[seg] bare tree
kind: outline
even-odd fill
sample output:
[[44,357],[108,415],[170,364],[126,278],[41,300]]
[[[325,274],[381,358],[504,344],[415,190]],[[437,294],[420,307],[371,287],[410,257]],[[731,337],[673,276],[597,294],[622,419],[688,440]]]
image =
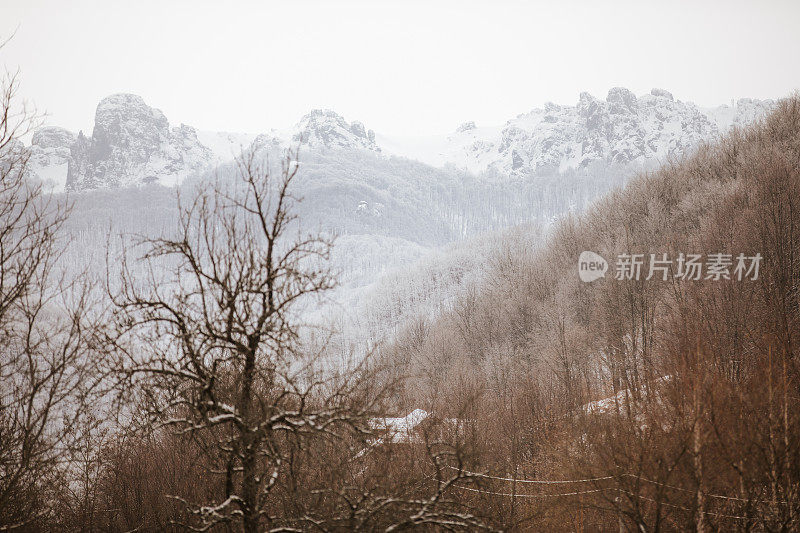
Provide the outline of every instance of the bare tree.
[[[425,528],[439,528],[449,531],[493,531],[484,518],[477,515],[476,511],[463,502],[463,491],[478,491],[474,488],[477,478],[465,471],[466,450],[463,442],[443,437],[430,430],[423,431],[424,456],[415,448],[409,455],[418,459],[423,456],[427,463],[414,465],[425,472],[425,476],[413,475],[403,484],[403,474],[398,472],[385,482],[383,487],[372,487],[368,490],[339,490],[336,496],[347,505],[342,506],[346,511],[332,519],[320,520],[306,519],[322,531],[367,531],[382,530],[387,533]],[[392,459],[389,463],[398,462],[405,467],[405,461],[398,461],[397,454],[391,454]],[[384,470],[388,465],[385,456],[380,463]]]
[[39,123],[37,114],[17,100],[18,74],[6,74],[0,86],[0,529],[40,527],[53,513],[54,494],[69,475],[69,456],[88,405],[90,394],[98,382],[94,367],[96,359],[89,349],[87,330],[91,329],[86,319],[90,301],[87,285],[57,272],[57,263],[66,245],[61,230],[69,212],[69,207],[43,194],[41,187],[28,178],[29,153],[20,140]]
[[220,499],[212,502],[186,502],[199,520],[189,526],[202,531],[224,522],[239,523],[245,532],[260,531],[273,527],[275,517],[269,510],[269,496],[284,471],[287,438],[352,431],[363,432],[380,396],[369,393],[370,366],[365,359],[342,371],[324,367],[318,352],[308,353],[303,349],[300,309],[335,284],[325,263],[332,243],[320,235],[303,234],[296,227],[291,208],[298,200],[290,190],[298,171],[296,150],[289,150],[276,176],[253,150],[238,160],[238,177],[232,181],[217,180],[212,187],[199,191],[189,204],[181,207],[178,236],[137,241],[150,276],[143,282],[134,279],[126,259],[121,264],[121,288],[111,292],[116,308],[115,330],[112,338],[120,357],[118,370],[140,393],[158,422],[203,440],[219,459]]

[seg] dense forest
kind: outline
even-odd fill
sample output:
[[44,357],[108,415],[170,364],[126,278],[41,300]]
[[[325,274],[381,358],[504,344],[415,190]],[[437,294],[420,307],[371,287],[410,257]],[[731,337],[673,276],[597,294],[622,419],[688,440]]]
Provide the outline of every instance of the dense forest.
[[[800,374],[797,331],[800,242],[800,97],[785,99],[769,117],[617,188],[628,176],[585,184],[586,173],[506,186],[507,196],[493,192],[483,214],[470,209],[492,181],[463,186],[470,178],[452,170],[441,171],[449,180],[425,180],[425,169],[398,159],[371,159],[369,176],[353,176],[353,166],[333,155],[269,154],[272,165],[255,149],[174,199],[153,187],[138,191],[150,204],[149,232],[111,243],[89,263],[74,252],[82,237],[97,251],[100,228],[68,198],[48,196],[27,178],[28,151],[18,142],[35,124],[35,117],[14,112],[16,81],[12,76],[2,93],[0,131],[0,529],[34,531],[202,531],[599,530],[792,531],[800,528]],[[387,279],[388,289],[375,294],[367,327],[376,334],[366,351],[338,341],[335,332],[307,320],[307,312],[337,285],[330,260],[337,247],[331,231],[311,232],[296,224],[351,203],[320,169],[333,168],[360,187],[368,215],[343,219],[338,229],[346,234],[369,224],[407,228],[406,240],[434,245],[523,222],[494,242],[494,235],[421,266],[416,274]],[[603,256],[721,254],[762,258],[759,271],[743,279],[730,275],[682,279],[675,270],[650,279],[610,275],[588,284],[579,280],[577,260],[583,250]],[[414,184],[403,199],[382,176],[398,165]],[[586,211],[559,218],[547,233],[541,227],[575,202]],[[305,212],[301,195],[315,208]]]
[[[753,128],[736,131],[689,158],[636,178],[626,187],[607,196],[583,216],[564,219],[548,242],[532,255],[526,247],[510,248],[498,258],[485,286],[458,301],[451,310],[433,320],[420,320],[383,353],[404,377],[405,408],[423,405],[432,412],[463,417],[474,425],[472,465],[477,479],[457,499],[483,511],[501,528],[588,529],[634,528],[641,530],[740,530],[789,531],[798,528],[799,439],[797,338],[798,206],[800,179],[800,99],[784,100],[777,111]],[[588,285],[577,278],[577,257],[586,249],[608,258],[637,253],[677,256],[681,253],[762,255],[763,262],[757,279],[679,279],[673,270],[667,279],[618,279],[612,275]]]

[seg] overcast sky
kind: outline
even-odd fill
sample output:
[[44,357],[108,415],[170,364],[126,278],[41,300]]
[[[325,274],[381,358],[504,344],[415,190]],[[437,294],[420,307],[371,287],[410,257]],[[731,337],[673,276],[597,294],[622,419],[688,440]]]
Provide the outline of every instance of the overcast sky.
[[443,2],[237,1],[78,1],[0,0],[0,35],[17,34],[0,54],[0,64],[22,70],[21,94],[50,113],[49,123],[91,132],[96,104],[102,97],[119,92],[139,93],[149,105],[162,109],[172,124],[187,123],[200,129],[251,132],[290,127],[311,108],[328,107],[381,133],[410,135],[450,132],[467,119],[485,125],[499,124],[548,101],[574,105],[581,90],[603,98],[611,86],[626,86],[639,95],[657,86],[672,91],[675,97],[709,107],[741,97],[776,98],[800,88],[800,2],[664,1]]

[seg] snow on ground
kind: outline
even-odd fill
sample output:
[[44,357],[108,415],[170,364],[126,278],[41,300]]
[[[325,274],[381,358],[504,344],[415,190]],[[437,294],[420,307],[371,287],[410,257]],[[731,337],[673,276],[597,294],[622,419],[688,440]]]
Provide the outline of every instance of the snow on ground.
[[[629,399],[633,397],[633,393],[628,389],[623,389],[613,396],[593,401],[583,405],[581,409],[585,412],[591,414],[600,414],[609,413],[614,411],[618,408],[623,409]],[[671,375],[665,375],[655,380],[655,385],[670,381]],[[641,395],[646,395],[649,389],[648,385],[642,385]]]
[[379,439],[380,443],[387,442],[393,443],[408,442],[414,440],[417,426],[429,417],[429,412],[419,408],[414,410],[404,417],[393,417],[377,418],[370,421],[373,429],[380,432],[385,432],[385,436]]

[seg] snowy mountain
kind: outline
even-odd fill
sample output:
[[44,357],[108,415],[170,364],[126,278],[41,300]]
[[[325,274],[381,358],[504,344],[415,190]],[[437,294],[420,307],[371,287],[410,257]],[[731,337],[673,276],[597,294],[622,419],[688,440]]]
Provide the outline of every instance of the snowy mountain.
[[398,155],[437,167],[449,164],[476,174],[488,171],[501,176],[516,177],[559,174],[571,169],[582,169],[594,163],[602,165],[655,164],[687,152],[704,140],[710,140],[736,125],[744,125],[763,115],[775,102],[742,99],[735,105],[702,110],[692,103],[675,100],[669,92],[657,88],[639,98],[625,88],[612,88],[604,101],[582,92],[576,106],[562,106],[550,103],[508,121],[504,126],[479,127],[473,122],[466,122],[450,135],[434,137],[400,138],[377,135],[359,122],[349,122],[331,110],[312,110],[288,131],[271,130],[262,136],[198,131],[184,124],[173,128],[164,114],[133,94],[115,94],[102,100],[97,108],[91,137],[54,127],[41,128],[33,137],[31,147],[34,173],[56,191],[135,186],[153,182],[171,187],[190,176],[200,175],[229,160],[254,141],[284,147],[299,142],[313,151],[360,150],[386,155]]
[[475,173],[491,170],[504,175],[521,176],[549,174],[583,168],[595,162],[602,164],[656,164],[685,153],[704,141],[709,141],[733,126],[746,125],[764,114],[774,106],[774,102],[742,99],[734,106],[721,106],[711,109],[701,109],[692,103],[675,100],[672,94],[662,89],[654,89],[648,94],[637,97],[627,89],[618,87],[610,90],[604,101],[583,92],[576,106],[562,106],[550,103],[510,120],[502,127],[477,127],[474,122],[466,122],[450,135],[425,138],[404,138],[378,137],[387,152],[413,158],[435,166],[451,164]]
[[448,136],[401,139],[382,136],[329,110],[312,110],[292,128],[254,135],[197,131],[186,125],[172,127],[163,113],[134,95],[115,95],[100,101],[91,137],[54,127],[40,128],[33,137],[30,148],[33,172],[56,190],[80,191],[67,227],[74,243],[64,261],[81,269],[90,264],[101,268],[110,226],[115,233],[156,235],[176,228],[175,189],[147,184],[203,186],[208,171],[225,180],[239,173],[232,160],[245,147],[278,162],[284,149],[301,141],[303,148],[295,192],[304,200],[294,208],[302,227],[339,236],[330,261],[341,283],[328,306],[317,306],[309,318],[335,321],[351,340],[386,335],[415,316],[434,313],[484,274],[485,262],[509,227],[525,228],[517,241],[532,249],[549,226],[566,212],[578,213],[611,189],[624,184],[640,165],[680,154],[734,126],[747,124],[765,113],[773,103],[748,100],[706,111],[676,100],[662,90],[638,98],[623,89],[613,89],[604,102],[583,93],[576,107],[548,105],[494,127],[480,127],[468,121]]
[[357,122],[347,123],[343,117],[330,110],[313,110],[302,118],[298,124],[292,137],[293,142],[302,142],[312,148],[357,149],[365,149],[380,152],[380,148],[376,144],[374,131],[365,129],[364,124]]
[[[55,191],[68,190],[73,191],[134,186],[150,183],[172,186],[191,176],[200,175],[233,158],[256,139],[255,135],[220,132],[200,132],[190,126],[170,127],[169,121],[161,111],[146,104],[141,97],[130,94],[116,94],[103,99],[97,107],[92,135],[88,137],[81,132],[76,135],[62,128],[52,126],[39,129],[32,138],[31,147],[33,172]],[[258,137],[262,144],[268,139],[285,147],[302,139],[304,145],[314,148],[354,148],[380,151],[375,142],[375,134],[358,122],[349,123],[332,111],[315,110],[302,118],[295,128],[287,132],[272,132]]]
[[103,187],[128,186],[157,181],[166,185],[170,185],[189,175],[199,172],[211,165],[214,158],[212,151],[198,141],[196,131],[188,126],[170,128],[168,120],[160,110],[149,107],[140,97],[128,94],[116,94],[103,99],[97,107],[93,134],[88,138],[79,132],[75,143],[71,146],[66,185],[66,189],[79,190]]

